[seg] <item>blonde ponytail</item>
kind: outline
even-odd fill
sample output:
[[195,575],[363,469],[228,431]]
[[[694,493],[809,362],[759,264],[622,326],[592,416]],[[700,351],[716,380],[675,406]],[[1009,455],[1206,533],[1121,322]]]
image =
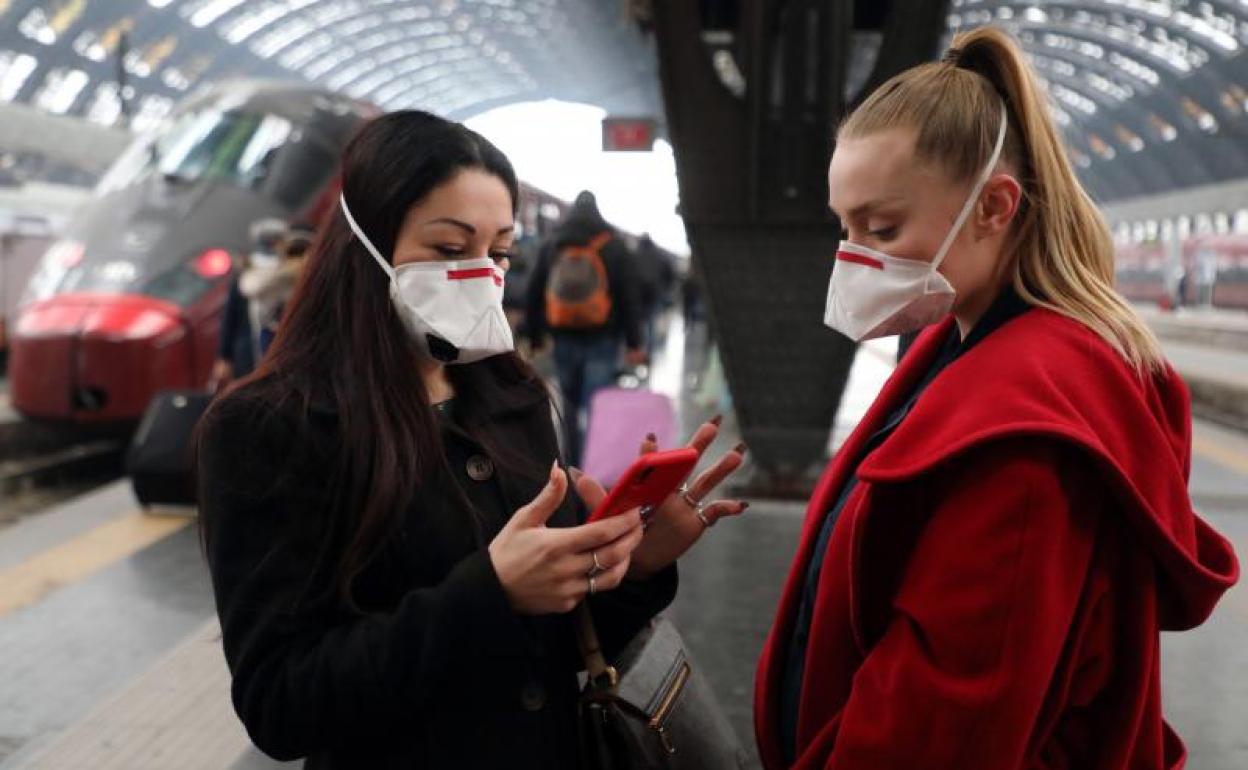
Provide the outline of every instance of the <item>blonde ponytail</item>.
[[844,138],[860,137],[888,127],[907,126],[917,129],[916,157],[942,164],[956,180],[970,180],[989,158],[1000,121],[999,102],[1004,99],[1010,118],[1002,158],[1017,170],[1024,192],[1009,248],[1014,257],[1013,284],[1024,300],[1077,320],[1093,330],[1133,366],[1141,370],[1159,370],[1165,363],[1156,337],[1114,286],[1114,261],[1111,234],[1101,214],[1076,177],[1048,110],[1047,102],[1018,45],[1004,32],[990,26],[957,35],[943,61],[908,69],[879,88],[843,124],[839,133]]

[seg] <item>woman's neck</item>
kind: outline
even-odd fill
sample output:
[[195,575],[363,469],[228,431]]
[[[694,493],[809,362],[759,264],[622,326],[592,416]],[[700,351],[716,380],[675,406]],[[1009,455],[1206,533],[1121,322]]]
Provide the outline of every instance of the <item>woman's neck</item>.
[[423,361],[421,365],[421,372],[430,403],[435,404],[449,400],[455,396],[454,388],[447,375],[445,365],[434,361]]
[[961,298],[955,309],[954,313],[961,339],[965,340],[982,317],[994,303],[1011,280],[1010,276],[1006,271],[1002,271],[988,283],[972,294]]

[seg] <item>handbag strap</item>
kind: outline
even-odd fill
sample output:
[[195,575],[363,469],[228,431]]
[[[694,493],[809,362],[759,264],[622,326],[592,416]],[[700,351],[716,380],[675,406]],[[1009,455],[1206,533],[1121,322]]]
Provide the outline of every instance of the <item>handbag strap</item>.
[[576,609],[576,633],[579,650],[585,662],[589,686],[596,690],[603,691],[615,694],[619,684],[619,675],[616,669],[608,664],[605,658],[587,601],[583,601]]

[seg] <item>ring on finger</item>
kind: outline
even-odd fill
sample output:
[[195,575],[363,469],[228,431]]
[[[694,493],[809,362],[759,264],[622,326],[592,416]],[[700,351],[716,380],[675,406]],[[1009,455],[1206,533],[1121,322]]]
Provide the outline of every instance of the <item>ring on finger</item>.
[[607,568],[602,565],[597,555],[596,551],[591,551],[592,561],[593,559],[593,565],[588,572],[588,576],[592,578],[607,571]]
[[596,594],[596,575],[588,575],[588,593],[591,597]]
[[694,498],[690,489],[687,484],[683,484],[679,487],[678,491],[681,497],[688,505],[698,511],[702,505],[702,503]]
[[708,518],[705,513],[705,505],[699,505],[695,510],[695,514],[707,530],[712,527],[713,527],[715,522]]

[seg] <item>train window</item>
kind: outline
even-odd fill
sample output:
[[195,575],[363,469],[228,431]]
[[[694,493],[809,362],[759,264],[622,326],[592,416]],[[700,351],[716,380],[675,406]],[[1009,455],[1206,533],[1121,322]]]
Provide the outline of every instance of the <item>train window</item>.
[[172,302],[183,307],[191,305],[216,283],[216,279],[203,277],[188,264],[178,264],[171,268],[150,278],[142,288],[142,294]]
[[101,183],[100,191],[105,192],[130,186],[158,171],[172,182],[221,182],[249,189],[259,189],[264,185],[273,169],[277,157],[291,141],[295,129],[289,120],[275,115],[237,110],[221,111],[214,108],[182,115],[162,129],[151,142],[137,144],[118,161]]

